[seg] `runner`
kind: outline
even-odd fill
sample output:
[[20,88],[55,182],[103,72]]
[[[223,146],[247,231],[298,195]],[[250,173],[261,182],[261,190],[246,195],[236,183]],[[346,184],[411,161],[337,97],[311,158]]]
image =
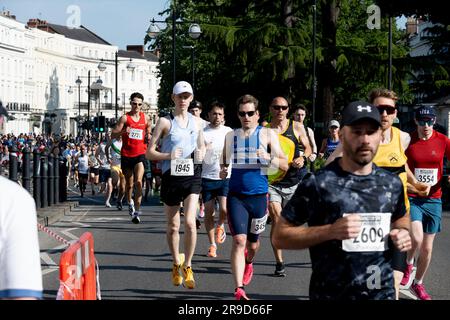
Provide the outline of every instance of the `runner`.
[[118,210],[123,210],[123,205],[122,203],[125,193],[126,182],[125,177],[121,169],[121,157],[122,141],[122,137],[120,136],[116,139],[114,138],[109,140],[105,148],[106,156],[111,167],[111,174],[113,189],[117,189],[118,191],[116,206]]
[[[147,142],[151,137],[151,123],[149,117],[141,111],[144,99],[142,94],[135,92],[130,97],[131,111],[126,114],[121,116],[117,125],[112,131],[112,137],[116,138],[121,134],[123,143],[121,153],[121,168],[125,176],[126,182],[126,194],[129,207],[129,213],[132,217],[132,222],[136,224],[140,222],[140,208],[142,197],[142,180],[144,172],[144,167],[143,163],[147,148]],[[135,185],[134,199],[132,199],[133,187]]]
[[81,197],[84,197],[84,192],[86,191],[86,187],[88,180],[88,174],[89,168],[88,161],[89,161],[87,148],[83,143],[80,147],[80,153],[76,156],[76,160],[75,160],[78,173],[79,184],[80,192]]
[[[377,152],[373,161],[376,165],[391,172],[396,173],[401,179],[404,189],[405,205],[408,216],[410,207],[407,195],[407,182],[413,184],[416,189],[421,190],[425,189],[426,185],[417,182],[414,176],[408,168],[405,151],[408,147],[410,142],[410,137],[408,133],[404,132],[393,126],[393,122],[397,115],[396,103],[397,99],[397,95],[393,91],[381,88],[371,90],[369,97],[369,102],[376,106],[380,114],[381,119],[382,139]],[[406,268],[406,252],[400,253],[394,249],[393,265],[396,291],[396,297],[398,300],[400,283],[403,277],[403,272]],[[342,154],[342,145],[339,144],[331,156],[327,159],[326,164],[329,164],[337,156]]]
[[113,188],[112,184],[111,173],[111,167],[109,162],[105,151],[106,149],[107,142],[104,140],[96,150],[95,156],[99,164],[99,175],[100,179],[99,180],[102,185],[102,189],[105,190],[105,207],[111,207],[110,200]]
[[323,139],[321,147],[319,151],[319,158],[325,159],[326,160],[334,151],[338,145],[339,143],[339,131],[340,125],[338,121],[336,120],[331,120],[328,127],[329,132],[328,137]]
[[[269,212],[271,220],[271,238],[273,233],[274,227],[280,218],[282,207],[287,203],[294,193],[299,182],[298,177],[298,171],[307,164],[306,158],[310,156],[312,152],[312,148],[307,137],[302,125],[297,121],[292,121],[287,118],[289,107],[288,101],[282,97],[277,97],[272,100],[269,108],[271,115],[271,121],[268,127],[272,128],[280,135],[292,143],[288,149],[294,149],[285,154],[288,156],[289,152],[294,152],[290,164],[289,169],[284,176],[279,177],[276,181],[270,182],[269,189]],[[282,255],[282,251],[276,248],[272,242],[272,246],[276,261],[274,276],[282,277],[286,276],[285,266]],[[280,140],[280,144],[284,152],[283,144],[283,140]]]
[[91,185],[92,195],[95,195],[96,191],[95,185],[96,187],[99,183],[99,175],[100,163],[99,163],[97,158],[96,157],[96,153],[98,146],[94,143],[88,151],[88,155],[89,175],[89,180]]
[[[160,117],[155,127],[147,153],[147,158],[153,161],[162,161],[162,181],[160,197],[164,204],[164,210],[168,221],[167,226],[167,241],[173,258],[172,283],[176,286],[183,284],[183,277],[185,286],[190,289],[194,289],[196,285],[192,268],[192,259],[195,249],[197,237],[197,231],[195,223],[196,209],[201,188],[201,164],[205,150],[203,135],[203,129],[201,119],[193,116],[187,110],[190,103],[193,99],[193,91],[189,82],[181,81],[176,83],[173,89],[172,100],[175,105],[174,113],[164,117]],[[179,241],[180,215],[179,210],[181,201],[183,203],[185,228],[184,239],[185,255],[179,253]],[[161,151],[157,151],[157,145],[161,139]]]
[[431,188],[428,195],[419,195],[415,192],[408,193],[411,206],[411,222],[412,248],[407,254],[407,264],[401,284],[405,286],[408,285],[414,265],[414,259],[417,252],[417,268],[414,280],[409,289],[421,300],[431,300],[431,296],[426,292],[423,280],[430,264],[433,250],[433,243],[436,235],[441,229],[442,205],[441,197],[442,195],[441,185],[443,177],[443,161],[444,157],[450,158],[450,140],[444,135],[432,129],[436,121],[436,113],[432,107],[422,106],[415,111],[415,122],[417,126],[417,130],[413,133],[411,143],[406,152],[409,168],[414,173],[417,180],[426,184]]
[[244,95],[237,100],[237,112],[242,127],[227,134],[223,154],[223,163],[221,167],[220,178],[227,179],[229,172],[229,166],[232,162],[231,175],[227,200],[228,221],[230,230],[233,237],[231,256],[231,263],[233,278],[235,285],[235,300],[248,300],[244,287],[250,283],[253,275],[253,262],[259,247],[259,235],[264,231],[267,218],[267,204],[268,180],[266,172],[268,167],[278,168],[284,171],[288,170],[287,158],[281,149],[277,135],[274,131],[258,125],[259,117],[258,100],[250,95]]
[[[381,126],[380,115],[374,106],[362,101],[351,102],[344,110],[342,118],[341,142],[343,149],[343,156],[315,174],[307,176],[299,185],[294,195],[283,210],[281,218],[274,231],[274,242],[276,246],[286,249],[300,249],[309,248],[313,268],[310,283],[310,300],[335,300],[396,299],[391,261],[394,247],[403,252],[411,248],[411,241],[408,230],[410,223],[405,207],[402,183],[398,176],[376,166],[372,162],[381,139]],[[302,225],[307,222],[308,227]]]
[[[220,161],[222,158],[222,153],[226,134],[232,130],[231,128],[223,125],[225,113],[225,105],[219,102],[215,101],[210,104],[210,109],[208,113],[210,122],[208,126],[203,129],[203,131],[206,147],[206,152],[202,168],[202,197],[204,204],[205,218],[204,216],[205,228],[209,242],[209,248],[207,256],[212,257],[217,257],[217,244],[224,244],[226,237],[225,224],[227,215],[226,202],[229,186],[229,180],[230,172],[227,178],[223,180],[219,177],[220,169]],[[215,206],[216,200],[219,205],[218,213],[219,217],[216,228],[214,225]]]

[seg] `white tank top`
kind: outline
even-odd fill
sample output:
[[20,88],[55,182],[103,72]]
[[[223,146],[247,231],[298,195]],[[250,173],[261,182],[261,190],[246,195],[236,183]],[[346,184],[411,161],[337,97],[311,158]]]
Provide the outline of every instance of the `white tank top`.
[[88,167],[89,169],[88,162],[88,155],[83,155],[85,156],[80,156],[78,159],[78,169],[79,173],[86,174],[88,173]]

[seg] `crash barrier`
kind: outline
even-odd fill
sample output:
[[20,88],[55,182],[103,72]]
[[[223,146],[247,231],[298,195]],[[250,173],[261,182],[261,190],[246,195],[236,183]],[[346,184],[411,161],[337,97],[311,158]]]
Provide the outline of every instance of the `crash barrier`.
[[101,300],[100,289],[98,278],[99,274],[98,269],[98,265],[94,253],[94,240],[91,232],[86,232],[74,243],[69,246],[62,254],[60,260],[60,287],[57,295],[57,299],[62,300]]
[[[67,189],[66,184],[67,168],[64,162],[53,154],[49,154],[35,150],[32,153],[28,147],[19,150],[14,146],[9,148],[9,165],[8,175],[10,180],[20,183],[27,190],[32,194],[35,200],[37,208],[46,208],[61,202],[67,201]],[[21,161],[19,161],[19,155],[21,155]],[[20,173],[21,179],[18,178]]]

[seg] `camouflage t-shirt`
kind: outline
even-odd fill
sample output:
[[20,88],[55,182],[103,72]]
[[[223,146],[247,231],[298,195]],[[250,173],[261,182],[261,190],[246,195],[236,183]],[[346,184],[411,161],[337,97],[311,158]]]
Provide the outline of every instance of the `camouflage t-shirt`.
[[[339,164],[339,157],[325,168],[307,176],[299,185],[294,195],[282,211],[282,215],[286,220],[295,225],[302,225],[307,222],[309,226],[319,226],[333,223],[347,213],[391,213],[391,223],[406,214],[402,184],[398,176],[374,165],[371,175],[359,176],[343,171]],[[360,252],[348,252],[343,250],[343,240],[333,240],[324,242],[309,249],[312,263],[312,274],[310,282],[310,299],[394,299],[395,295],[394,289],[393,272],[391,264],[393,245],[386,233],[378,241],[387,241],[385,251]],[[366,233],[366,238],[374,235]],[[390,227],[388,219],[388,232]]]

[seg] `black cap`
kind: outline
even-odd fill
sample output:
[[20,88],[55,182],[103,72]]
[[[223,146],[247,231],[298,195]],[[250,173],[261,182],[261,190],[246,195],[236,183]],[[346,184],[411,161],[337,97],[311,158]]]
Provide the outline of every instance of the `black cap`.
[[415,110],[415,119],[419,120],[428,119],[432,119],[436,118],[436,114],[434,108],[430,106],[420,106],[419,108]]
[[360,120],[365,119],[376,121],[377,125],[381,126],[381,121],[379,112],[375,106],[367,102],[363,101],[354,101],[347,105],[344,109],[342,113],[342,120],[341,122],[342,126],[349,126]]

